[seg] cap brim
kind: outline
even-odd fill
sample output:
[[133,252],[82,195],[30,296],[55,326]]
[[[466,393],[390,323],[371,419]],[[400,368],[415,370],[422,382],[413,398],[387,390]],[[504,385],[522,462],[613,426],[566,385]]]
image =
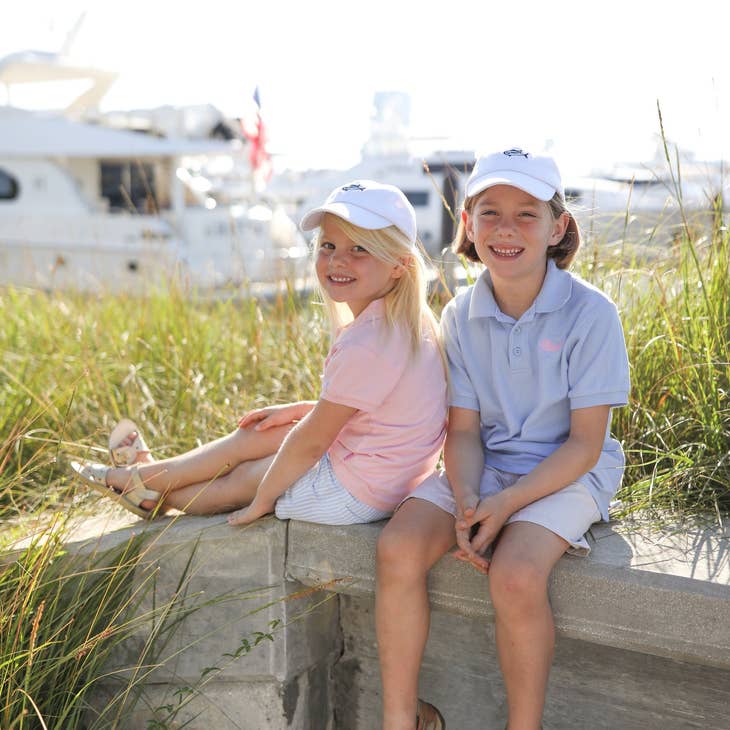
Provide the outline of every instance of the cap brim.
[[538,199],[546,202],[552,199],[557,191],[554,187],[525,174],[514,171],[506,171],[502,173],[498,171],[470,181],[466,191],[467,197],[471,197],[491,187],[499,185],[508,185],[520,189]]
[[372,230],[386,228],[394,224],[386,218],[349,203],[333,202],[308,211],[301,219],[300,226],[301,231],[310,231],[320,226],[325,213],[330,213],[362,228]]

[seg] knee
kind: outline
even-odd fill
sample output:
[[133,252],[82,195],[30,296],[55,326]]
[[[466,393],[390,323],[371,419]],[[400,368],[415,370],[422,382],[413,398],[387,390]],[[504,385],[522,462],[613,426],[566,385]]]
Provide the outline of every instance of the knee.
[[514,559],[500,560],[496,557],[490,566],[489,577],[489,586],[491,598],[496,610],[521,610],[544,600],[547,595],[547,577],[537,565],[529,560]]
[[378,539],[376,549],[376,558],[378,575],[381,579],[391,577],[398,580],[417,579],[424,577],[428,572],[429,567],[422,557],[423,552],[408,534],[393,528],[389,524],[382,531]]

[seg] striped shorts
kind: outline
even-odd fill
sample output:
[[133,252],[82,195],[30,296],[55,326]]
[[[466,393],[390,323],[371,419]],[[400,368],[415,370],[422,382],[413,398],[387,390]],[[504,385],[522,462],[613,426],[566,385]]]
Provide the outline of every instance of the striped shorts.
[[339,481],[334,473],[329,457],[326,453],[315,466],[302,476],[283,494],[278,498],[275,508],[275,515],[280,519],[292,519],[330,525],[340,525],[357,524],[378,521],[388,518],[392,513],[376,509],[356,499]]

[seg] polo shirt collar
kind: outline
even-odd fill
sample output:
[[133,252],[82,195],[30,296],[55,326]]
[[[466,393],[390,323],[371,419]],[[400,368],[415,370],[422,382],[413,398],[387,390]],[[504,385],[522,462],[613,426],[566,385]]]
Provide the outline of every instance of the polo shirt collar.
[[370,302],[363,311],[346,326],[348,328],[361,325],[367,322],[384,318],[385,316],[385,311],[384,298],[381,297]]
[[384,298],[380,297],[370,302],[364,310],[358,315],[357,320],[365,320],[382,318],[385,314]]
[[373,301],[355,318],[350,322],[336,329],[335,335],[335,339],[340,336],[343,332],[352,330],[362,326],[369,322],[385,318],[385,312],[384,299],[381,297]]
[[568,301],[572,293],[573,278],[566,270],[559,269],[556,265],[554,259],[549,259],[545,278],[541,289],[535,301],[534,306],[536,312],[543,313],[556,311],[564,306]]
[[[554,260],[548,258],[546,274],[542,287],[531,307],[525,313],[521,319],[532,319],[536,313],[546,313],[556,311],[566,304],[572,294],[572,277],[568,272],[557,268]],[[469,307],[469,319],[484,317],[493,317],[501,321],[512,321],[512,318],[501,312],[494,297],[490,272],[485,268],[475,283],[473,289]]]
[[473,286],[469,306],[469,319],[476,318],[492,317],[499,318],[504,316],[498,306],[494,297],[491,278],[489,270],[485,268],[482,272]]

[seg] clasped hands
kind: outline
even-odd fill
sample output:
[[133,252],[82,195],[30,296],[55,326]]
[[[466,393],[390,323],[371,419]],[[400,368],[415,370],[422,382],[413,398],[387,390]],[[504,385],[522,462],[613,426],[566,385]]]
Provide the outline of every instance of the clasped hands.
[[457,550],[453,553],[456,558],[472,564],[478,571],[484,574],[488,574],[490,562],[484,556],[488,548],[494,541],[509,515],[499,494],[494,494],[481,500],[475,495],[469,495],[457,501],[457,510],[455,526],[456,534]]

